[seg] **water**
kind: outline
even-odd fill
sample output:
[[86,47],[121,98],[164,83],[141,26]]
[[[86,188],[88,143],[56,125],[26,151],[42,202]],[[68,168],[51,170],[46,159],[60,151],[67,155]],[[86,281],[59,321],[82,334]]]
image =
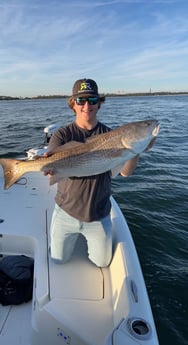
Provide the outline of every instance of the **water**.
[[[99,119],[112,127],[136,120],[142,120],[148,118],[155,118],[160,121],[161,127],[158,139],[150,152],[142,155],[138,167],[130,178],[117,177],[113,182],[113,194],[127,219],[138,253],[146,282],[160,343],[160,345],[178,345],[188,344],[188,300],[187,296],[188,276],[188,154],[188,96],[152,96],[148,97],[128,97],[108,98],[101,108],[98,114]],[[0,116],[1,120],[0,133],[1,142],[0,149],[0,157],[14,157],[24,155],[25,150],[32,147],[38,147],[43,144],[43,128],[49,124],[59,122],[66,124],[75,119],[72,111],[67,107],[65,99],[55,99],[53,100],[34,100],[0,101]]]

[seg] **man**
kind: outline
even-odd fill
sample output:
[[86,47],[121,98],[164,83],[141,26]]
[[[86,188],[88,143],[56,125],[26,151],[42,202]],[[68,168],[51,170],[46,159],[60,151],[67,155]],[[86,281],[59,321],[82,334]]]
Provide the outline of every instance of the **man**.
[[[64,263],[70,259],[74,249],[79,234],[82,234],[87,240],[89,259],[95,264],[100,267],[108,266],[112,257],[112,226],[110,217],[111,201],[110,203],[111,187],[111,172],[109,171],[95,176],[79,177],[74,177],[63,179],[58,183],[57,192],[55,199],[56,202],[51,223],[51,257],[57,262]],[[67,126],[59,129],[52,136],[49,143],[49,153],[58,147],[72,141],[84,142],[89,137],[110,131],[111,129],[97,120],[97,112],[101,105],[106,99],[98,94],[98,87],[95,81],[91,79],[82,79],[76,81],[73,87],[72,95],[68,100],[68,104],[75,114],[75,121]],[[136,166],[138,157],[136,157],[127,162],[124,168],[124,175],[129,176]]]

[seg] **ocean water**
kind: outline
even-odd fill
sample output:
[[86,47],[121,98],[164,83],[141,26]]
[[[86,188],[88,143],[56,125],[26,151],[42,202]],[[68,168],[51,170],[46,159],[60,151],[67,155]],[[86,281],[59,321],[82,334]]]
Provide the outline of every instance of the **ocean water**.
[[[160,344],[181,345],[188,344],[188,299],[187,295],[188,281],[188,95],[175,96],[121,97],[108,98],[99,111],[97,118],[113,128],[124,123],[151,118],[155,118],[159,120],[161,127],[159,135],[151,151],[142,155],[137,168],[132,176],[128,178],[118,177],[112,181],[113,194],[127,220],[135,243],[142,267],[154,317]],[[74,120],[74,115],[67,105],[65,99],[31,100],[0,101],[0,157],[11,157],[24,156],[26,150],[33,147],[39,147],[43,145],[44,139],[43,129],[50,124],[59,122],[64,125]]]

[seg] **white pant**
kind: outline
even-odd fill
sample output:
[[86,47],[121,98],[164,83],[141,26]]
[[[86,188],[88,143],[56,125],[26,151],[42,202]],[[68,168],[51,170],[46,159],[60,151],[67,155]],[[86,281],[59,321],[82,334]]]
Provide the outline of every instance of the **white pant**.
[[112,254],[112,225],[111,220],[109,215],[99,221],[89,222],[82,222],[73,217],[68,214],[56,204],[53,212],[51,224],[51,257],[58,262],[64,263],[70,259],[72,255],[79,234],[81,234],[86,238],[88,247],[89,259],[99,267],[103,267],[108,266],[111,260]]

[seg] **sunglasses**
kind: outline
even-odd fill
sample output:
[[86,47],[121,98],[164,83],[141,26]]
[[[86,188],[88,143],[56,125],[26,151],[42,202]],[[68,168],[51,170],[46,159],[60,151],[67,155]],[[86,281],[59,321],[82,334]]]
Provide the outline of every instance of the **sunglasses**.
[[87,101],[89,105],[96,105],[98,103],[99,99],[98,97],[89,97],[87,98],[79,97],[75,99],[77,105],[84,105]]

